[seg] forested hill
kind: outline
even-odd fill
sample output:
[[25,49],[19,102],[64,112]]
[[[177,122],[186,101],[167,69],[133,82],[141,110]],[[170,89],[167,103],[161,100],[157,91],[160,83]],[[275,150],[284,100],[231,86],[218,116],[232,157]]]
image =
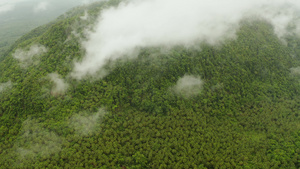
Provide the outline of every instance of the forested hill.
[[[0,61],[0,168],[121,168],[125,169],[142,168],[244,168],[264,169],[269,168],[300,168],[300,44],[300,39],[292,34],[281,39],[277,37],[271,24],[262,19],[242,20],[235,39],[229,39],[215,47],[205,43],[199,43],[199,48],[188,48],[177,46],[165,52],[164,47],[142,48],[137,57],[126,57],[109,62],[104,68],[109,71],[103,78],[87,77],[82,80],[73,79],[70,75],[76,60],[81,60],[86,54],[80,43],[86,38],[85,29],[92,29],[99,12],[109,6],[116,6],[119,1],[107,1],[76,8],[48,24],[37,28],[21,38],[8,50]],[[86,10],[90,19],[82,19]]]

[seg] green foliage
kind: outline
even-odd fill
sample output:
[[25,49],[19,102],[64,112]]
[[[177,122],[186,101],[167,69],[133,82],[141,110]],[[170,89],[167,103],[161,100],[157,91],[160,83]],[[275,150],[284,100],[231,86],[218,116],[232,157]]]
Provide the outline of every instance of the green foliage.
[[[300,168],[300,118],[299,114],[300,102],[300,77],[291,75],[291,68],[300,66],[300,55],[297,45],[300,40],[295,37],[286,37],[287,45],[283,45],[274,33],[272,27],[264,21],[259,20],[242,22],[236,40],[229,40],[217,47],[210,46],[206,44],[198,44],[201,50],[189,49],[178,46],[163,54],[160,48],[142,48],[137,58],[118,60],[106,66],[112,68],[109,75],[102,79],[95,79],[91,77],[79,82],[68,77],[72,69],[74,60],[80,60],[84,54],[79,42],[80,38],[85,38],[82,25],[92,25],[100,11],[108,6],[117,5],[120,1],[109,1],[74,9],[54,22],[36,29],[24,36],[11,46],[0,63],[0,84],[11,80],[13,87],[0,93],[0,168],[204,168]],[[16,49],[29,47],[33,44],[42,44],[49,50],[39,58],[40,62],[38,66],[30,65],[24,70],[13,56]],[[182,97],[171,90],[180,78],[185,75],[193,75],[203,80],[201,91],[191,98]],[[70,87],[64,94],[54,94],[50,91],[54,84],[46,77],[55,71],[65,79]],[[78,18],[87,10],[92,19],[84,21]],[[75,28],[80,37],[76,37],[72,32]]]

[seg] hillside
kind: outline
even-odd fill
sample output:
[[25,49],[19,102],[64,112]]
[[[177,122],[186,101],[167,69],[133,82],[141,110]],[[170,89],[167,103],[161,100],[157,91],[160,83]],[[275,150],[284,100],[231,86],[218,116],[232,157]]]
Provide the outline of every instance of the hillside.
[[[99,13],[108,7],[118,5],[119,0],[91,4],[85,7],[79,7],[61,16],[57,20],[33,30],[19,39],[8,49],[0,60],[0,168],[165,168],[262,168],[300,168],[300,49],[300,38],[292,34],[281,39],[275,34],[273,26],[264,19],[246,19],[242,21],[234,39],[229,39],[216,46],[203,42],[199,43],[197,48],[189,48],[179,45],[166,50],[162,46],[141,48],[135,57],[126,56],[108,62],[104,67],[106,72],[99,70],[95,76],[89,75],[80,80],[70,77],[75,61],[84,59],[85,51],[80,42],[86,38],[85,29],[92,29]],[[82,19],[86,10],[90,19]]]
[[[17,0],[13,1],[1,1],[0,18],[0,57],[2,57],[4,51],[8,49],[10,45],[11,45],[18,39],[23,35],[24,35],[34,28],[41,25],[45,24],[53,20],[60,15],[64,13],[68,10],[83,3],[81,0],[67,0],[63,1],[55,0],[48,1],[30,0]],[[8,7],[11,6],[11,8]]]

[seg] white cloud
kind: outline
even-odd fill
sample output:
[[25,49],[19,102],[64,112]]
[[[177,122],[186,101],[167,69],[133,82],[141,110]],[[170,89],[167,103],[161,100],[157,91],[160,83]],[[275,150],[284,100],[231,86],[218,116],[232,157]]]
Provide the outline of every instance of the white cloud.
[[290,69],[292,75],[299,76],[300,74],[300,67],[294,67]]
[[97,125],[101,124],[101,121],[107,112],[104,109],[100,108],[97,113],[91,114],[90,115],[80,114],[73,115],[69,120],[69,126],[74,129],[76,133],[84,136],[94,132],[96,129]]
[[198,95],[201,90],[204,83],[199,76],[186,75],[182,77],[177,81],[176,85],[171,88],[172,91],[176,94],[185,98],[189,98]]
[[42,11],[46,11],[48,8],[50,4],[48,3],[50,2],[45,1],[41,1],[43,2],[40,2],[35,6],[33,10],[34,10],[35,13],[42,12]]
[[19,49],[18,48],[12,56],[20,61],[20,65],[24,68],[25,68],[34,62],[33,57],[40,55],[46,52],[47,52],[47,48],[44,47],[44,46],[37,44],[35,44],[31,46],[29,50]]
[[26,0],[0,0],[0,14],[8,12],[14,10],[15,7],[17,3],[19,3],[24,1]]
[[12,83],[13,82],[9,81],[5,83],[0,83],[0,93],[6,90],[7,89],[8,89],[12,87]]
[[61,94],[65,93],[67,90],[69,86],[64,80],[65,79],[60,78],[60,76],[56,73],[52,73],[48,75],[50,78],[50,79],[54,84],[53,88],[51,90],[51,94],[55,96]]
[[83,16],[80,17],[80,19],[85,20],[87,20],[89,16],[90,15],[86,12],[88,11],[85,11]]
[[63,140],[63,138],[59,137],[56,133],[49,131],[45,128],[36,120],[30,119],[28,119],[23,122],[22,128],[20,132],[20,136],[18,140],[15,144],[14,146],[16,150],[17,160],[18,160],[17,165],[19,169],[19,165],[30,163],[33,163],[38,157],[49,158],[51,155],[56,153],[60,151]]
[[132,0],[127,3],[123,3],[116,8],[110,8],[103,11],[95,28],[95,31],[89,33],[89,40],[83,43],[86,50],[86,55],[82,62],[77,62],[71,75],[75,78],[79,79],[83,77],[87,74],[94,74],[104,66],[108,60],[113,60],[120,57],[124,54],[130,53],[140,47],[163,46],[183,45],[187,46],[194,45],[195,42],[206,42],[213,45],[221,42],[226,38],[234,38],[240,22],[243,18],[251,16],[257,16],[262,17],[268,20],[274,25],[275,31],[280,38],[286,34],[286,27],[295,17],[300,8],[300,1],[286,0],[195,0]]
[[0,14],[3,13],[13,10],[14,6],[15,5],[10,4],[7,4],[0,6]]
[[93,2],[102,1],[108,1],[106,0],[82,0],[81,3],[84,4],[88,4]]

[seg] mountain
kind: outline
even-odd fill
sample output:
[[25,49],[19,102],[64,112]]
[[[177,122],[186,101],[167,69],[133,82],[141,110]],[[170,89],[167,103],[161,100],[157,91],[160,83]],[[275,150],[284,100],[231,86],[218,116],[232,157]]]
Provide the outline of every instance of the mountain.
[[0,3],[1,8],[0,11],[0,57],[2,57],[2,53],[12,44],[19,38],[23,35],[27,33],[31,30],[36,27],[47,23],[51,21],[60,15],[66,12],[67,10],[84,3],[83,1],[79,0],[72,0],[74,1],[68,0],[63,1],[53,0],[49,1],[29,0],[25,0],[5,1],[5,0]]
[[[51,23],[38,27],[16,41],[4,54],[0,62],[0,168],[213,168],[300,168],[300,162],[300,66],[300,38],[292,33],[280,39],[276,34],[273,26],[265,19],[246,19],[240,22],[235,39],[228,39],[218,45],[201,42],[193,49],[181,45],[173,46],[167,50],[162,46],[140,48],[135,56],[126,56],[108,61],[105,66],[94,75],[88,75],[79,81],[71,76],[75,61],[83,60],[86,52],[81,43],[87,39],[86,30],[92,30],[100,12],[109,7],[117,6],[120,2],[110,0],[76,8],[59,17]],[[84,18],[88,13],[89,19]]]

